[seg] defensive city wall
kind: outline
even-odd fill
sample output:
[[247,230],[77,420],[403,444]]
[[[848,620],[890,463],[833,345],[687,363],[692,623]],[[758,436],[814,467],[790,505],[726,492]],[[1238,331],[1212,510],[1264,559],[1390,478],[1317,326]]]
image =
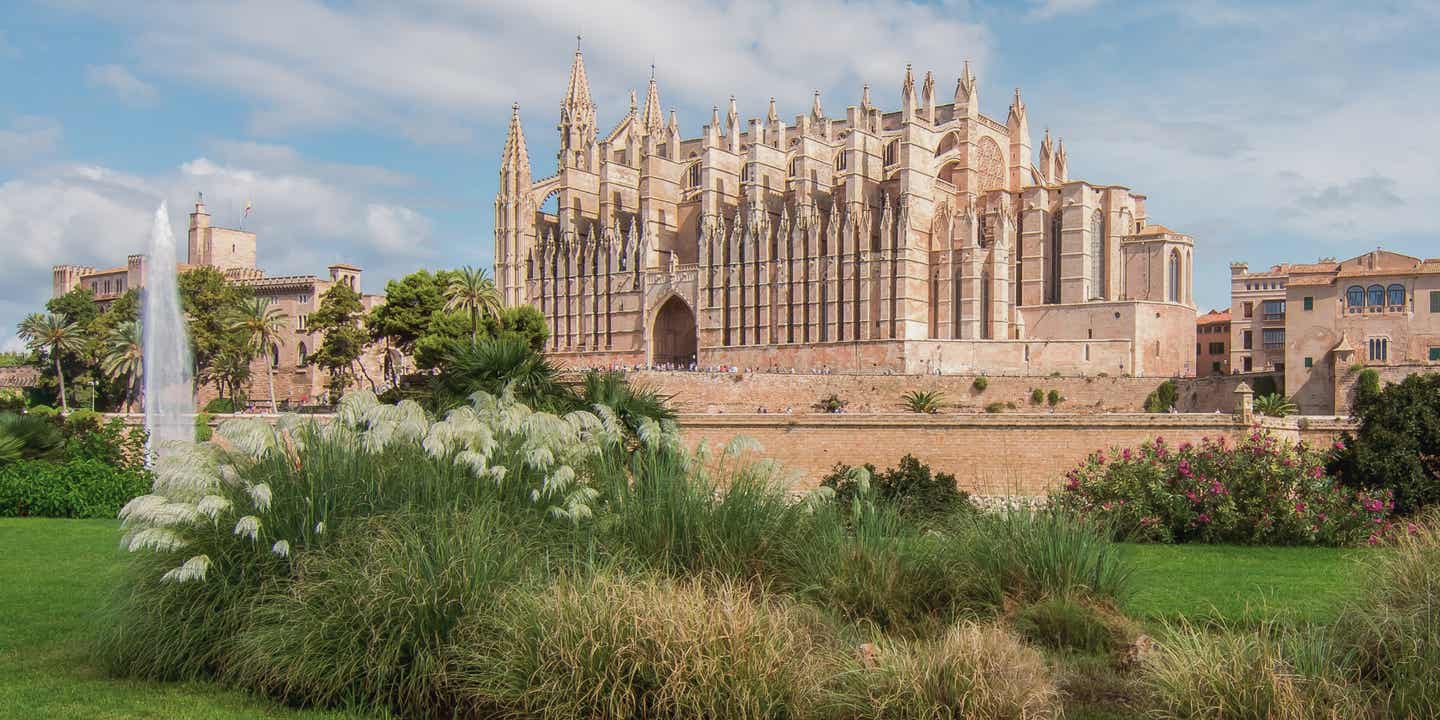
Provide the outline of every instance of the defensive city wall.
[[1230,414],[1145,414],[1066,415],[976,414],[919,415],[904,414],[728,415],[684,415],[680,422],[683,437],[692,444],[706,443],[718,450],[736,436],[751,437],[761,445],[760,455],[777,460],[792,474],[792,490],[811,489],[837,463],[892,466],[908,452],[937,470],[954,474],[960,487],[975,494],[993,496],[1039,496],[1062,481],[1064,475],[1094,450],[1134,446],[1161,436],[1172,446],[1223,437],[1232,442],[1260,426],[1287,440],[1329,444],[1351,424],[1336,418],[1263,418],[1248,422]]

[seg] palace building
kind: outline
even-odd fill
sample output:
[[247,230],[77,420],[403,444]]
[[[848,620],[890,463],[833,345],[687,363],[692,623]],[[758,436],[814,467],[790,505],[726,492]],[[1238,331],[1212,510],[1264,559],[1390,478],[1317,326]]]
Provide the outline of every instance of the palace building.
[[[179,272],[206,266],[219,270],[230,282],[250,288],[257,297],[267,300],[288,317],[278,344],[252,360],[248,396],[256,405],[268,406],[269,392],[267,365],[274,370],[274,387],[279,405],[292,407],[315,404],[327,399],[327,372],[310,362],[311,353],[324,339],[310,333],[306,327],[307,316],[319,308],[322,295],[336,284],[344,284],[361,295],[361,304],[367,311],[385,302],[383,296],[364,294],[361,289],[361,268],[340,262],[329,266],[327,278],[313,275],[268,275],[257,266],[257,236],[254,232],[214,225],[202,197],[198,196],[188,220],[187,261],[176,266]],[[78,287],[89,289],[96,303],[104,309],[131,289],[143,289],[147,272],[147,257],[141,253],[128,256],[126,265],[102,270],[76,265],[57,265],[52,268],[52,296],[59,297]],[[357,364],[362,385],[368,378],[379,386],[386,382],[384,375],[385,359],[378,347],[368,347]],[[201,403],[213,397],[214,386],[200,387]]]
[[932,73],[918,81],[906,67],[897,111],[873,106],[868,86],[839,116],[828,116],[817,91],[808,112],[783,121],[772,98],[764,118],[742,119],[732,96],[724,113],[717,106],[698,137],[683,138],[674,109],[664,115],[653,73],[642,105],[633,91],[627,114],[602,136],[581,53],[577,50],[559,113],[559,151],[554,174],[535,180],[517,106],[512,114],[495,205],[496,282],[507,305],[531,304],[542,310],[551,330],[547,351],[571,365],[666,363],[863,372],[932,373],[1194,375],[1196,318],[1191,285],[1194,246],[1190,237],[1149,221],[1143,196],[1125,187],[1072,179],[1068,154],[1047,132],[1033,151],[1028,110],[1017,89],[1003,122],[981,113],[975,77],[966,63],[950,102],[941,102]]

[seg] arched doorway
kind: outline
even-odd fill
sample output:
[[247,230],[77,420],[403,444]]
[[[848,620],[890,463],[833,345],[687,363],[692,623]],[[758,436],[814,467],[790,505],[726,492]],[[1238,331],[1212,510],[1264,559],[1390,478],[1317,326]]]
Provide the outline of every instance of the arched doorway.
[[692,310],[679,296],[672,295],[662,305],[655,318],[652,334],[652,363],[657,364],[671,364],[681,366],[688,366],[697,360],[697,349],[696,320]]

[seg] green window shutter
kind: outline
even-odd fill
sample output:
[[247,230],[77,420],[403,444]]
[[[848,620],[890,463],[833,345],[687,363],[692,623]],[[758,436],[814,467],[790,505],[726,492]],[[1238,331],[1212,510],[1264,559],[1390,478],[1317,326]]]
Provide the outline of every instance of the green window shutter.
[[1304,368],[1313,368],[1313,357],[1304,357]]
[[1303,300],[1303,309],[1306,311],[1313,311],[1313,296],[1306,296]]
[[1440,291],[1430,291],[1430,311],[1433,313],[1440,313]]
[[1440,362],[1440,347],[1429,347],[1429,360],[1431,361]]

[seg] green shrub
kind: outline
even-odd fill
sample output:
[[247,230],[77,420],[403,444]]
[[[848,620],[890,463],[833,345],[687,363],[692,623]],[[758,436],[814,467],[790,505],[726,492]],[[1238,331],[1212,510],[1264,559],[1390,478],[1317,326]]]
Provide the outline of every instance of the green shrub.
[[1186,443],[1173,450],[1159,437],[1138,448],[1094,452],[1077,468],[1067,473],[1065,486],[1051,493],[1052,503],[1086,517],[1106,520],[1122,537],[1145,542],[1199,542],[1255,544],[1310,544],[1345,545],[1380,536],[1393,505],[1387,493],[1357,493],[1345,488],[1324,473],[1329,454],[1281,440],[1267,430],[1254,430],[1233,447],[1224,440],[1205,439],[1198,445]]
[[836,393],[832,393],[818,400],[813,407],[819,412],[832,414],[837,413],[841,413],[849,402],[841,398]]
[[97,412],[89,409],[80,409],[71,412],[64,420],[64,431],[69,436],[97,431],[104,422],[104,416]]
[[590,578],[562,579],[546,590],[509,594],[493,618],[467,623],[452,650],[450,684],[456,688],[461,707],[473,716],[583,718],[626,720],[633,718],[739,718],[808,716],[826,701],[825,679],[847,663],[844,654],[820,640],[827,635],[813,614],[786,602],[766,598],[732,582],[669,581],[648,577],[635,579],[601,574]]
[[1342,449],[1332,467],[1351,486],[1373,490],[1393,491],[1397,510],[1408,515],[1428,505],[1440,505],[1440,374],[1412,374],[1399,383],[1393,383],[1380,390],[1357,392],[1355,411],[1361,425],[1356,433],[1346,435],[1341,444]]
[[893,642],[884,641],[865,647],[870,668],[840,676],[843,717],[880,718],[1059,718],[1062,714],[1060,696],[1044,657],[1001,628],[964,623],[955,626],[933,640]]
[[982,375],[975,378],[972,384],[973,389],[977,392],[984,392],[988,386],[988,378]]
[[1017,633],[1032,643],[1057,650],[1066,650],[1092,654],[1114,654],[1126,646],[1139,634],[1134,624],[1117,611],[1098,603],[1065,596],[1051,596],[1021,607],[1015,613],[1010,622]]
[[985,406],[985,412],[993,414],[1003,412],[1006,408],[1005,402],[1000,401],[996,401],[990,403]]
[[1047,401],[1049,406],[1054,407],[1064,400],[1063,397],[1057,389],[1051,389],[1047,395]]
[[820,485],[834,490],[835,500],[845,509],[858,500],[869,499],[890,505],[902,515],[909,517],[935,517],[970,507],[969,493],[959,490],[955,475],[943,472],[933,473],[930,466],[921,462],[911,454],[905,454],[895,467],[880,471],[872,464],[863,465],[864,475],[859,474],[850,466],[838,463],[821,481]]
[[1031,393],[1030,400],[1032,404],[1039,405],[1044,403],[1046,396],[1044,391],[1039,388],[1034,388]]
[[21,461],[0,468],[0,516],[27,516],[69,518],[113,518],[123,505],[132,498],[147,492],[150,486],[150,478],[139,472],[119,468],[94,460],[74,460],[62,463],[39,461]]
[[902,395],[901,400],[907,410],[917,413],[928,414],[936,414],[940,411],[943,394],[936,391],[927,391],[915,390]]
[[26,415],[45,418],[46,417],[55,417],[61,414],[59,410],[49,406],[41,404],[32,406],[27,411]]
[[1291,401],[1282,395],[1276,394],[1271,394],[1263,396],[1256,397],[1253,402],[1254,411],[1263,415],[1271,417],[1285,417],[1297,412],[1299,408]]
[[139,471],[144,470],[146,454],[146,432],[143,427],[127,425],[121,418],[113,418],[103,424],[94,426],[86,425],[85,429],[69,433],[64,445],[64,457],[68,460],[93,460],[126,470]]
[[5,388],[0,390],[0,412],[12,412],[17,413],[24,412],[28,405],[24,392],[14,388]]
[[203,412],[213,415],[218,414],[230,414],[236,412],[234,400],[230,398],[214,398],[207,402],[203,408]]
[[1176,384],[1171,380],[1165,380],[1153,391],[1146,397],[1144,409],[1150,413],[1160,413],[1167,412],[1175,407],[1178,397],[1178,390]]
[[194,438],[196,442],[205,442],[210,440],[213,435],[213,430],[210,424],[213,419],[207,412],[200,412],[195,415],[193,423],[194,427]]
[[1435,683],[1435,670],[1440,667],[1440,524],[1440,516],[1431,516],[1426,522],[1413,525],[1399,537],[1392,551],[1376,556],[1365,569],[1360,594],[1348,603],[1342,615],[1346,621],[1336,627],[1344,645],[1353,651],[1363,679],[1380,686],[1391,717],[1440,717],[1440,684]]

